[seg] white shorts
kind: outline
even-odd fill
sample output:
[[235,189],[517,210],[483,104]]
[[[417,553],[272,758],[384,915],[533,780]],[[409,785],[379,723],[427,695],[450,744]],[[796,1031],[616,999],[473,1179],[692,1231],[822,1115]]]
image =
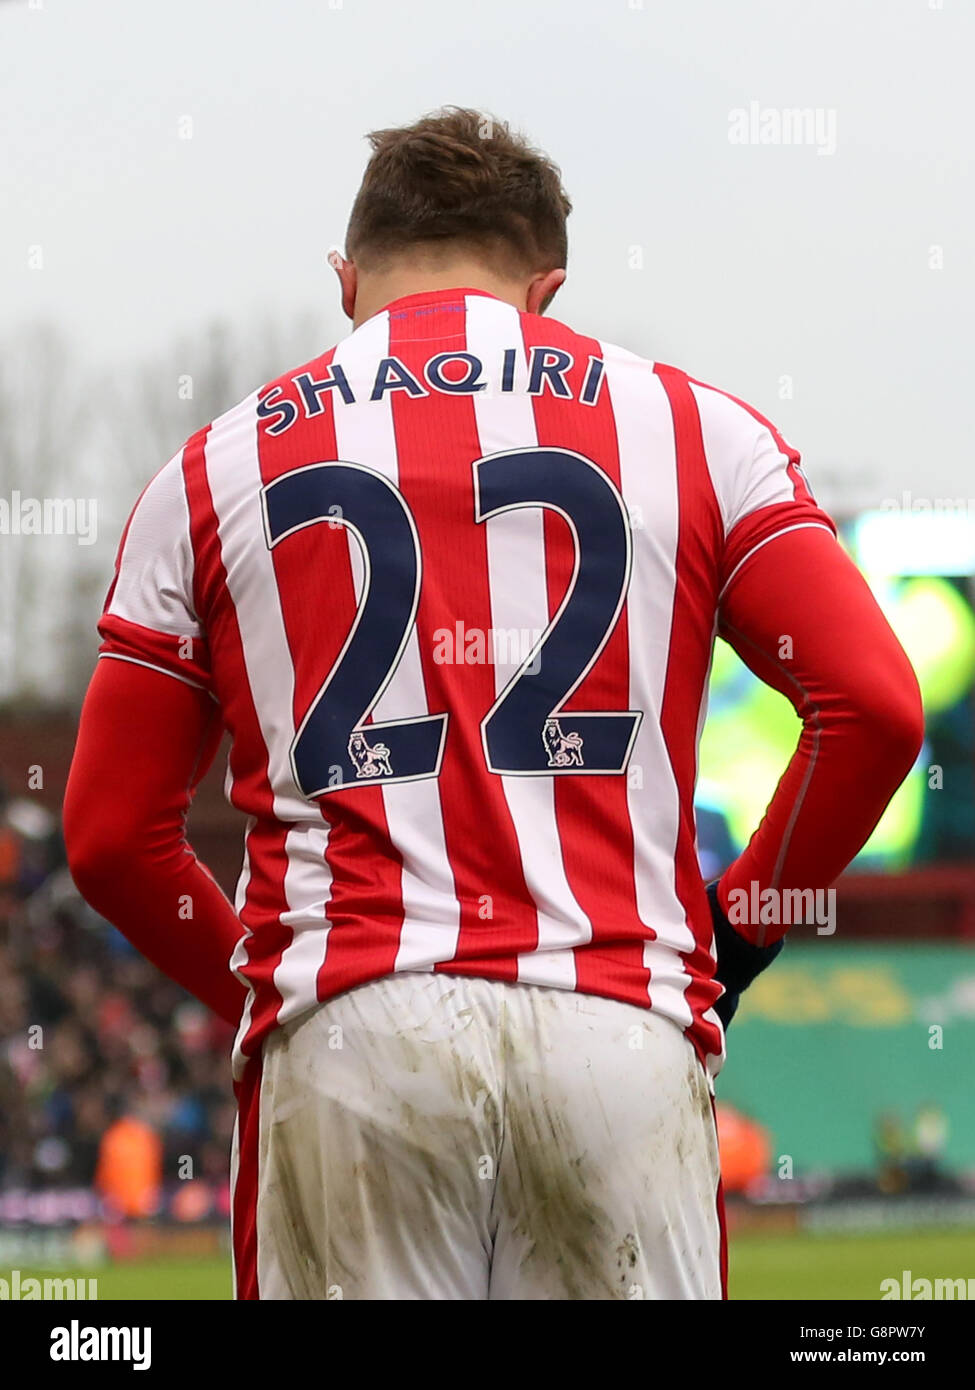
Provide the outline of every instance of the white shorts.
[[232,1168],[236,1297],[271,1299],[487,1300],[721,1299],[725,1258],[716,1133],[708,1082],[690,1043],[676,1025],[636,1006],[570,991],[442,974],[398,973],[341,995],[272,1034],[238,1086],[239,1113]]

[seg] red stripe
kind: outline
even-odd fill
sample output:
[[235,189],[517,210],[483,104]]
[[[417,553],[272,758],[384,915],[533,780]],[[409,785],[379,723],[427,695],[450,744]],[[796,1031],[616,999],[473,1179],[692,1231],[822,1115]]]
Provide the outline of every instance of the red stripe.
[[257,1207],[259,1168],[260,1100],[262,1062],[259,1055],[248,1059],[241,1079],[234,1087],[238,1108],[238,1159],[236,1180],[232,1197],[232,1238],[237,1300],[259,1300],[257,1262]]
[[152,663],[176,677],[196,684],[205,689],[210,688],[210,670],[206,642],[198,638],[192,639],[192,658],[183,656],[186,639],[170,633],[163,633],[120,617],[116,614],[105,614],[99,619],[98,630],[104,640],[99,648],[99,654],[117,654],[137,662]]
[[195,561],[194,592],[196,610],[208,634],[214,691],[219,701],[224,722],[232,738],[230,757],[231,803],[257,816],[245,842],[251,869],[239,918],[253,934],[246,942],[247,962],[241,971],[255,991],[250,1027],[242,1043],[243,1051],[251,1051],[264,1029],[273,1025],[281,1000],[270,977],[275,962],[267,958],[268,932],[273,937],[284,896],[284,877],[287,865],[284,849],[286,829],[274,820],[268,756],[249,684],[235,605],[230,597],[217,528],[218,524],[206,470],[205,453],[208,429],[195,434],[185,448],[183,464]]
[[[317,979],[317,998],[330,996],[366,979],[388,974],[394,967],[403,919],[401,858],[390,842],[382,789],[375,786],[326,794],[317,805],[330,830],[325,855],[332,877],[326,915],[332,928],[327,937],[327,951]],[[339,655],[355,619],[356,605],[349,532],[345,526],[318,525],[300,530],[273,548],[272,558],[285,633],[294,669],[293,721],[297,729]],[[259,433],[260,470],[265,484],[298,467],[337,459],[333,399],[326,393],[323,410],[277,436]],[[268,940],[268,968],[274,970],[294,935],[290,928],[279,927]],[[303,368],[317,378],[323,377],[336,356],[334,348]]]
[[675,863],[675,888],[695,940],[695,949],[684,956],[692,979],[684,995],[696,1021],[689,1034],[703,1062],[705,1053],[721,1054],[720,1026],[704,1021],[703,1015],[721,993],[714,981],[710,947],[713,935],[709,907],[697,857],[693,801],[696,773],[697,724],[706,680],[719,579],[718,569],[723,543],[723,526],[706,463],[699,415],[687,376],[677,370],[658,364],[655,368],[668,398],[674,421],[678,492],[678,532],[675,587],[670,642],[660,722],[678,789],[679,821]]
[[[728,1249],[727,1228],[724,1193],[720,1170],[720,1145],[718,1152],[719,1162],[719,1169],[716,1193],[716,1209],[719,1231],[719,1274],[722,1300],[728,1300]],[[719,1144],[715,1098],[711,1094],[711,1109],[716,1139]]]
[[[641,921],[637,904],[634,865],[634,845],[625,776],[554,777],[554,800],[566,875],[572,893],[592,924],[592,945],[574,951],[578,990],[645,1003],[650,974],[643,961],[644,943],[654,935],[649,926]],[[575,361],[566,374],[572,397],[562,399],[549,391],[532,398],[539,445],[568,445],[597,464],[618,489],[622,487],[614,411],[605,382],[594,407],[578,403],[590,357],[602,357],[598,341],[579,336],[558,322],[527,315],[521,319],[526,351],[534,347],[553,347],[571,354]],[[627,608],[625,603],[614,629],[596,662],[566,704],[566,710],[629,710],[629,641]],[[544,510],[544,529],[550,619],[563,599],[574,565],[574,542],[566,522],[549,509]]]
[[719,1177],[716,1196],[716,1205],[719,1228],[719,1264],[721,1291],[722,1300],[728,1300],[728,1252],[727,1229],[723,1185]]
[[[538,939],[537,916],[524,876],[519,844],[500,778],[486,771],[478,722],[495,700],[493,665],[434,662],[434,632],[440,628],[455,630],[455,623],[487,633],[491,626],[486,527],[475,522],[472,464],[481,453],[471,397],[438,394],[410,400],[395,392],[392,403],[400,482],[415,518],[424,559],[424,576],[417,618],[419,649],[429,711],[452,710],[439,783],[445,841],[461,913],[456,959],[441,968],[479,975],[487,961],[493,978],[516,979],[518,953],[534,950]],[[462,299],[426,303],[421,310],[400,307],[390,318],[390,349],[419,379],[433,343],[466,348]]]

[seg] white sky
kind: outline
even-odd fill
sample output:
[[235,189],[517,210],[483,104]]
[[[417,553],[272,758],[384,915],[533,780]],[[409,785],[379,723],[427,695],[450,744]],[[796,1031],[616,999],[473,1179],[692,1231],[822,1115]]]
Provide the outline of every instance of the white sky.
[[[450,102],[486,108],[522,127],[560,163],[573,200],[569,279],[552,312],[577,328],[674,363],[752,400],[800,447],[817,494],[834,508],[874,504],[902,488],[928,498],[974,493],[969,415],[973,307],[972,80],[975,8],[968,0],[840,0],[525,0],[171,0],[151,6],[138,0],[10,0],[0,5],[0,315],[0,334],[9,351],[23,322],[42,316],[63,323],[89,360],[123,371],[218,316],[245,323],[268,309],[281,319],[320,306],[323,348],[344,332],[323,252],[341,239],[367,150],[362,133]],[[731,144],[728,113],[755,101],[765,108],[809,107],[835,113],[837,148]],[[28,247],[43,248],[44,269],[28,269]],[[929,268],[930,247],[943,247],[944,269]],[[793,378],[793,400],[779,397],[784,375]],[[631,269],[632,247],[642,247],[643,269]],[[192,139],[179,139],[182,118],[192,118]]]

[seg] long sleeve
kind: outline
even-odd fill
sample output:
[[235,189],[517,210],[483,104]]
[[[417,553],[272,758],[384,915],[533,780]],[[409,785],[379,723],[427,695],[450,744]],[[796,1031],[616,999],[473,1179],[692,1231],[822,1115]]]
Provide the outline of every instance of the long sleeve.
[[233,1025],[240,1020],[245,991],[230,969],[229,960],[242,930],[234,908],[186,842],[185,819],[195,787],[211,762],[222,731],[216,704],[204,690],[132,660],[99,660],[86,698],[64,804],[64,834],[70,870],[83,897],[163,971]]
[[[726,912],[732,890],[815,889],[827,887],[859,852],[917,756],[924,733],[919,687],[910,663],[861,575],[826,529],[808,526],[781,533],[758,547],[741,564],[728,585],[720,607],[719,630],[754,673],[790,699],[802,721],[801,737],[766,813],[743,853],[722,876],[718,887],[719,903]],[[748,940],[765,945],[784,934],[785,926],[740,921],[735,925]]]

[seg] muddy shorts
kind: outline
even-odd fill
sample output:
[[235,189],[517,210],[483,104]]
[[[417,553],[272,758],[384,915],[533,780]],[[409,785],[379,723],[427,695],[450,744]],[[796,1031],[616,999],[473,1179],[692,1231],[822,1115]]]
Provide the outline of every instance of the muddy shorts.
[[233,1159],[233,1225],[237,1297],[273,1299],[485,1300],[712,1299],[722,1298],[724,1254],[716,1135],[709,1086],[691,1045],[675,1024],[637,1006],[558,989],[429,973],[399,973],[341,995],[273,1033],[238,1089],[240,1109]]

